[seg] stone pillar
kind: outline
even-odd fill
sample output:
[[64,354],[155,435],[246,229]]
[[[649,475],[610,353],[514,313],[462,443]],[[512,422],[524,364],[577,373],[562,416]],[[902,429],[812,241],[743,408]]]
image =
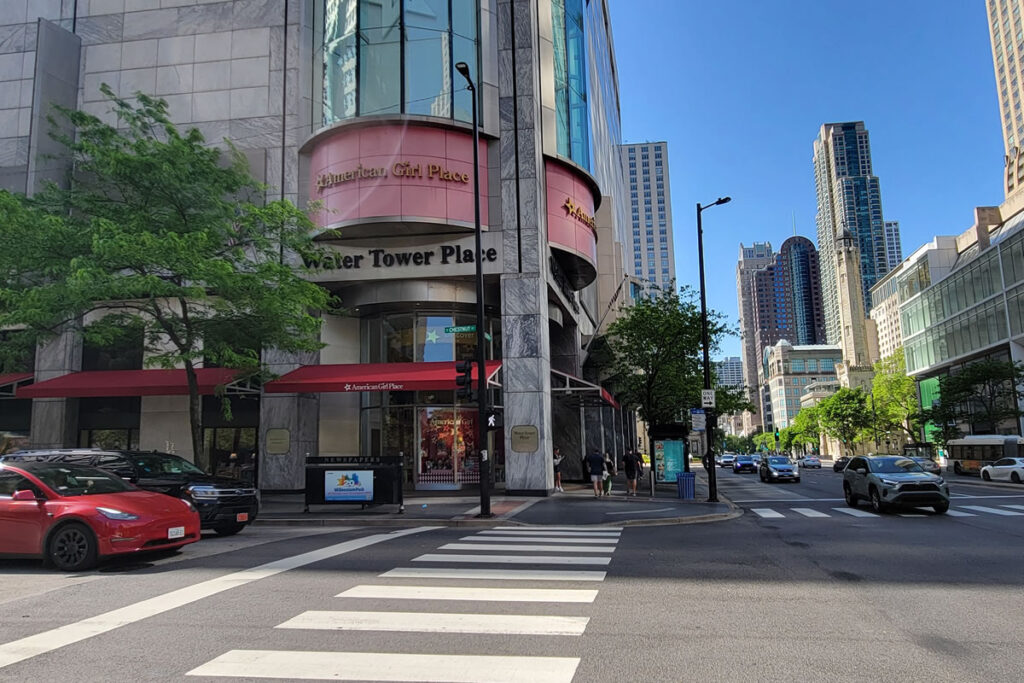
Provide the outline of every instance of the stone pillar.
[[195,463],[197,459],[192,447],[190,418],[189,413],[189,396],[141,396],[139,431],[139,447],[143,450],[154,450],[174,453]]
[[[520,0],[496,4],[496,29],[498,49],[498,97],[501,141],[499,146],[501,213],[504,258],[501,291],[503,350],[503,395],[505,414],[506,489],[510,493],[547,494],[553,489],[550,337],[547,307],[547,247],[543,168],[539,125],[540,115],[536,3]],[[537,429],[539,440],[536,452],[515,452],[510,434],[519,426]]]
[[[57,448],[78,446],[78,398],[33,398],[30,439],[31,446],[35,448]],[[35,382],[41,382],[81,370],[82,360],[82,339],[77,327],[72,327],[39,347],[36,354]]]
[[[259,452],[258,486],[262,491],[301,491],[305,489],[304,460],[307,454],[314,455],[318,454],[318,432],[319,396],[315,394],[271,394],[263,393],[260,402]],[[271,372],[282,375],[300,366],[317,363],[317,354],[296,354],[267,349],[264,353],[265,363]],[[268,429],[283,429],[288,431],[288,452],[279,454],[268,454],[266,447]]]

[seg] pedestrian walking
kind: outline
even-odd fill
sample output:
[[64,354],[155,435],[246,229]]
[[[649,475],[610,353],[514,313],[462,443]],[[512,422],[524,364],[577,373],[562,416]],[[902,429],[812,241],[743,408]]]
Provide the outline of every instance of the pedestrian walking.
[[604,459],[605,469],[603,475],[603,495],[607,496],[611,495],[612,482],[612,478],[616,471],[615,464],[607,450],[604,454]]
[[594,498],[600,497],[602,488],[603,475],[605,467],[605,462],[603,456],[595,448],[590,454],[585,457],[585,464],[589,472],[594,492]]
[[642,470],[642,461],[639,455],[636,451],[627,451],[624,457],[624,468],[626,479],[626,496],[637,496],[637,483],[640,471]]
[[555,447],[553,453],[553,464],[554,476],[555,490],[559,492],[565,492],[562,487],[560,465],[563,459],[560,448]]

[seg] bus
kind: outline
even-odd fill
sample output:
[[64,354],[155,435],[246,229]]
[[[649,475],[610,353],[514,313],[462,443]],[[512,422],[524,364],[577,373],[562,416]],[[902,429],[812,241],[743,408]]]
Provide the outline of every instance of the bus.
[[968,474],[979,475],[981,468],[995,461],[1005,457],[1024,457],[1024,438],[1014,435],[975,435],[952,440],[946,443],[947,459],[956,474]]

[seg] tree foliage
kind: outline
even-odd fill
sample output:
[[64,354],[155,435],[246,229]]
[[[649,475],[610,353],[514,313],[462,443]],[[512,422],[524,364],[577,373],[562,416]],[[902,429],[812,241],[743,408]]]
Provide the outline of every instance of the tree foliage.
[[753,453],[756,449],[752,437],[745,435],[735,435],[731,434],[725,436],[725,446],[728,451],[738,453]]
[[[667,289],[636,301],[634,305],[624,308],[620,317],[608,329],[607,340],[612,356],[612,367],[620,397],[628,404],[635,406],[648,426],[675,423],[691,408],[699,406],[703,384],[701,317],[694,291],[686,285],[678,290]],[[709,310],[708,325],[711,352],[715,351],[727,330],[721,314]],[[718,392],[727,401],[732,400],[729,393]]]
[[920,406],[915,380],[907,375],[903,348],[899,347],[892,355],[880,360],[874,367],[875,373],[872,383],[872,395],[875,408],[875,426],[879,433],[894,437],[898,437],[897,441],[916,440],[919,434],[923,416]]
[[996,433],[1002,424],[1008,421],[1020,419],[1024,414],[1020,407],[1024,401],[1024,363],[984,359],[965,365],[959,372],[941,377],[939,381],[939,403],[925,411],[925,416],[937,428],[932,436],[943,445],[948,441],[962,435],[961,424],[967,425],[972,434]]
[[777,447],[776,439],[774,433],[764,433],[755,434],[752,438],[753,443],[757,451],[775,451]]
[[820,412],[819,405],[803,408],[798,412],[788,430],[792,434],[791,441],[793,445],[817,448],[820,442]]
[[119,98],[103,86],[122,127],[118,129],[83,111],[58,110],[77,131],[74,137],[53,133],[71,154],[75,174],[65,190],[53,184],[31,199],[0,192],[0,242],[19,248],[0,250],[0,327],[15,327],[4,353],[10,355],[43,342],[70,326],[80,325],[87,341],[105,345],[133,330],[142,334],[147,365],[165,368],[184,368],[188,379],[193,447],[197,457],[201,450],[201,406],[195,369],[204,364],[238,369],[242,375],[255,375],[264,368],[260,353],[272,348],[292,353],[319,349],[320,312],[334,305],[329,293],[302,277],[302,257],[315,257],[314,224],[288,201],[265,201],[266,189],[251,176],[238,150],[212,147],[195,128],[182,134],[168,119],[166,102],[138,93],[136,105]]
[[839,440],[846,445],[851,445],[861,437],[862,430],[871,426],[872,418],[865,393],[859,388],[854,389],[843,387],[831,396],[823,400],[817,405],[820,427],[830,436]]

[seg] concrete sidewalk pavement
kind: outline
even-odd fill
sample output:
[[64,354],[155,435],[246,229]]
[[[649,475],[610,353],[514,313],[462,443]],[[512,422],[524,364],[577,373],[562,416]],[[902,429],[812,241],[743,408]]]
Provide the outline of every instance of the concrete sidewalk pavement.
[[413,524],[436,524],[448,526],[488,526],[496,524],[532,526],[581,525],[630,525],[681,524],[720,521],[738,516],[742,512],[729,502],[707,503],[706,474],[697,470],[695,499],[679,500],[675,484],[658,485],[652,498],[649,485],[634,497],[625,496],[625,480],[621,474],[614,478],[612,495],[595,498],[591,487],[580,484],[568,484],[565,491],[544,497],[505,496],[499,489],[491,493],[491,518],[478,518],[480,498],[477,491],[442,492],[417,492],[406,495],[404,513],[400,513],[398,505],[378,505],[361,508],[358,504],[336,505],[313,505],[305,512],[304,496],[300,494],[266,494],[262,496],[260,513],[255,523],[263,525],[296,525],[329,526],[335,525],[402,526]]

